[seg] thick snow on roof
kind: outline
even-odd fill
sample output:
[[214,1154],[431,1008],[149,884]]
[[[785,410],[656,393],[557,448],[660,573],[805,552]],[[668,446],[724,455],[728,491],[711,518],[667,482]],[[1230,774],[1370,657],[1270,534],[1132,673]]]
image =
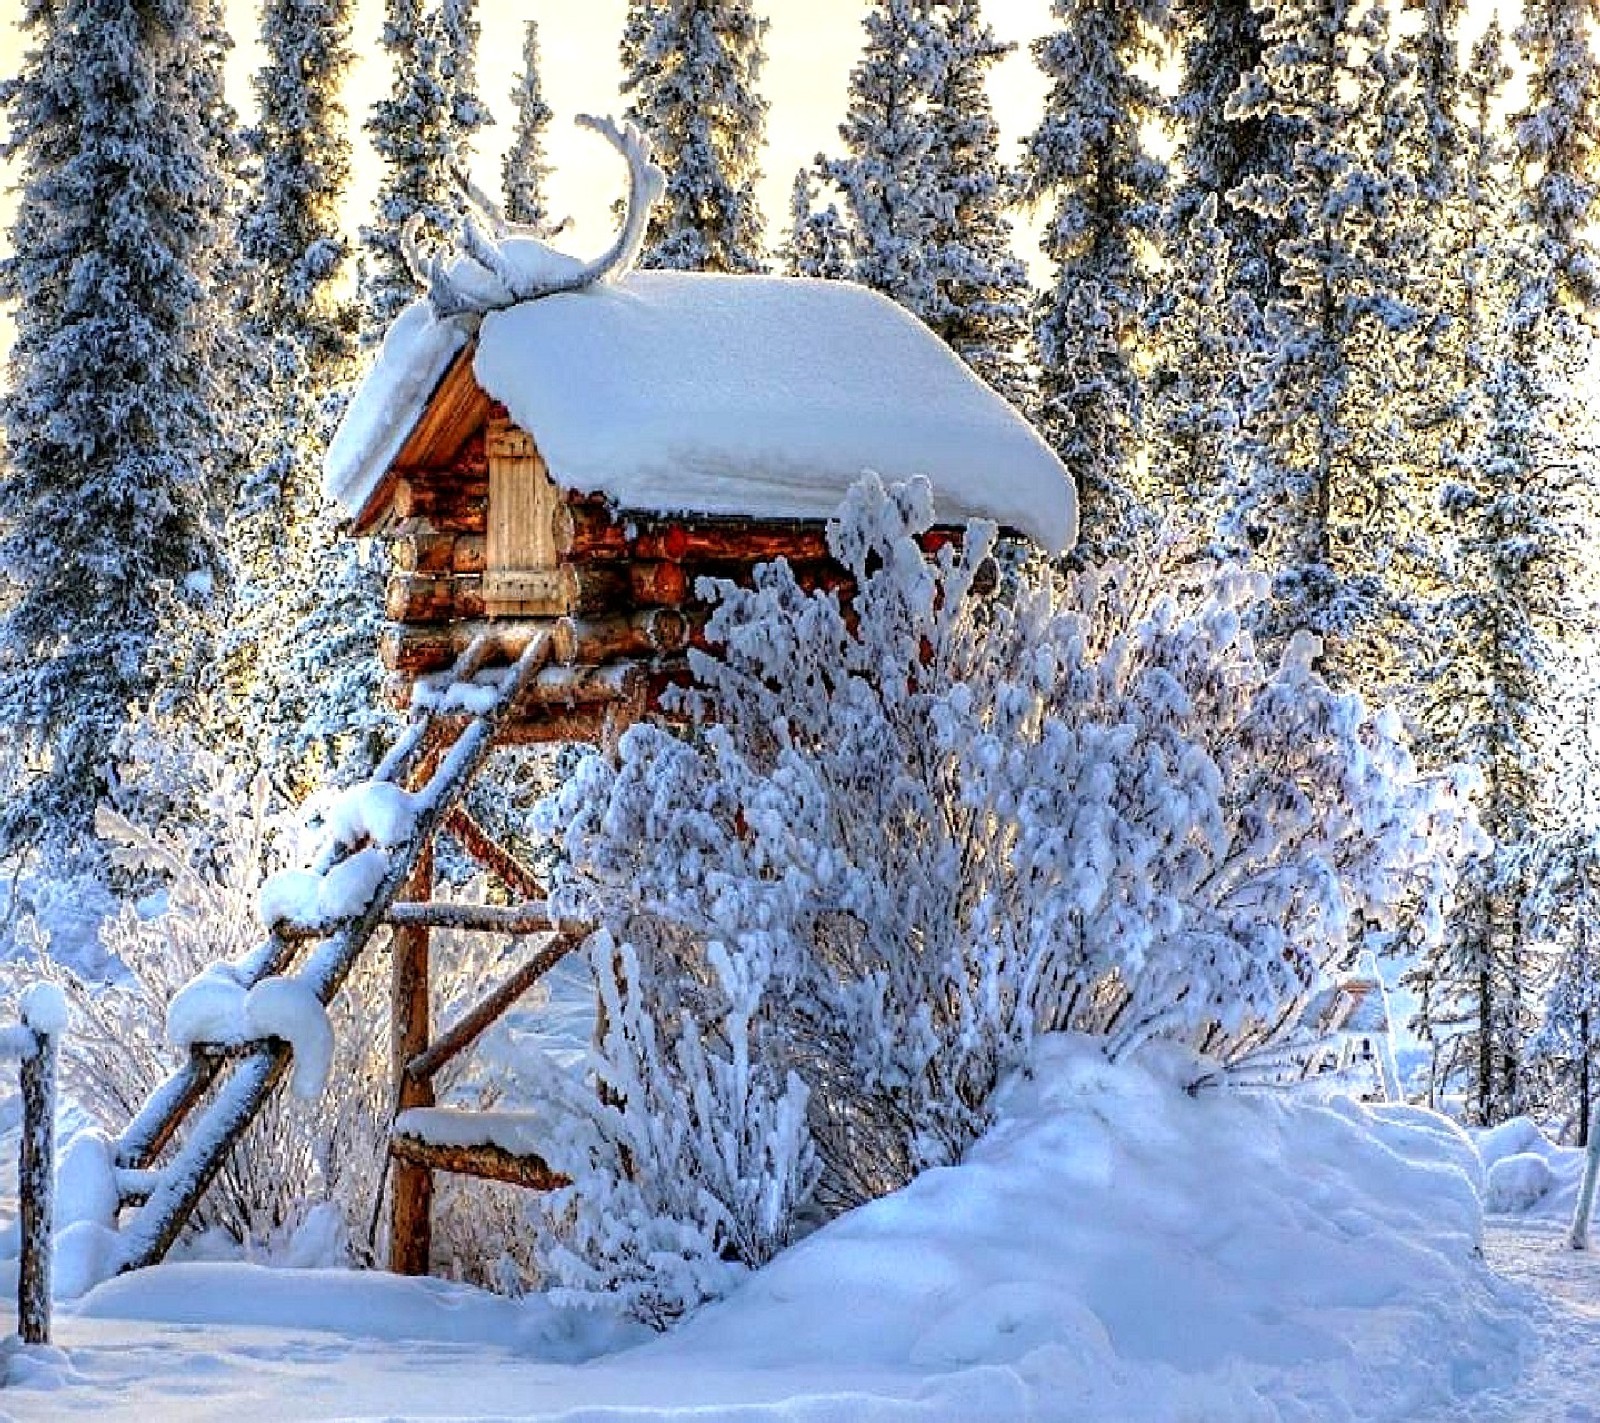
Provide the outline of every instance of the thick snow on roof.
[[[985,517],[1020,530],[1055,552],[1075,538],[1076,510],[1072,484],[1063,466],[1026,422],[913,317],[882,296],[847,282],[637,271],[622,279],[493,311],[482,322],[474,367],[478,381],[536,441],[555,481],[568,489],[603,493],[623,509],[780,517],[827,517],[865,469],[891,480],[928,476],[941,520]],[[401,317],[328,454],[327,488],[354,512],[370,497],[457,348],[432,335],[411,310]]]

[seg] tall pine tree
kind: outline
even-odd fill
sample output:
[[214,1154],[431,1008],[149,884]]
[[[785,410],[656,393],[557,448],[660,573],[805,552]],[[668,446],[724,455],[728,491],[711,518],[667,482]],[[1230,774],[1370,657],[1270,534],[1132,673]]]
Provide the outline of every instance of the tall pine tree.
[[[1026,270],[1010,251],[1011,222],[1006,214],[1015,192],[1015,176],[998,159],[998,130],[985,84],[989,69],[1008,51],[985,22],[979,0],[878,0],[864,16],[865,46],[851,77],[849,114],[839,130],[846,151],[838,157],[818,156],[815,172],[797,175],[788,250],[793,268],[806,275],[845,276],[881,291],[915,313],[980,375],[1014,402],[1027,405],[1031,392],[1023,358],[1028,290]],[[817,208],[817,176],[836,190],[840,202]]]
[[547,238],[559,230],[560,224],[552,222],[545,187],[551,171],[545,148],[545,135],[554,114],[543,96],[537,21],[526,21],[521,70],[512,93],[516,116],[512,139],[501,166],[505,215],[509,221],[529,228],[534,235]]
[[220,202],[206,131],[184,81],[191,66],[204,64],[194,9],[176,0],[69,0],[30,7],[24,19],[35,45],[2,93],[11,129],[3,151],[23,176],[10,256],[0,266],[0,295],[17,306],[8,390],[0,400],[8,455],[0,480],[0,568],[9,590],[0,632],[0,720],[14,736],[15,761],[0,822],[0,851],[32,845],[70,856],[88,851],[93,811],[107,784],[108,755],[130,707],[152,693],[148,665],[159,633],[162,589],[203,588],[216,571],[205,519],[210,400],[204,335],[209,223]]
[[1080,501],[1080,556],[1091,558],[1125,550],[1140,518],[1133,482],[1142,430],[1141,387],[1135,351],[1152,296],[1152,272],[1144,246],[1157,227],[1166,172],[1145,147],[1144,128],[1163,113],[1163,99],[1139,67],[1156,56],[1166,0],[1052,0],[1057,29],[1035,43],[1034,58],[1051,83],[1041,123],[1026,141],[1022,189],[1028,202],[1052,208],[1041,247],[1055,268],[1051,285],[1040,303],[1035,330],[1040,385],[1039,418],[1048,437],[1077,481]]
[[845,151],[840,157],[817,156],[817,175],[837,190],[841,201],[840,218],[849,237],[848,276],[888,296],[925,320],[936,313],[938,302],[928,255],[937,216],[938,194],[931,184],[934,137],[928,111],[944,65],[942,39],[934,19],[932,0],[871,0],[863,19],[865,46],[850,76],[848,113],[839,130]]
[[1027,333],[1029,290],[1026,268],[1011,250],[1012,223],[1006,213],[1015,193],[1015,177],[999,160],[999,132],[985,82],[990,68],[1013,48],[1000,42],[983,18],[980,0],[949,0],[934,12],[943,50],[941,70],[930,97],[931,149],[927,156],[931,184],[942,198],[927,250],[935,303],[924,319],[972,369],[1015,404],[1028,408],[1033,393],[1022,350]]
[[382,42],[394,68],[390,95],[374,104],[365,127],[383,167],[374,221],[359,230],[365,251],[361,315],[361,344],[377,345],[400,310],[419,294],[401,250],[401,232],[411,217],[419,213],[436,234],[454,232],[461,204],[452,172],[462,155],[455,120],[456,91],[446,73],[447,38],[437,13],[426,10],[422,0],[386,0]]
[[667,175],[666,192],[652,214],[640,263],[645,266],[738,273],[764,270],[764,222],[756,195],[768,107],[758,88],[764,63],[767,23],[747,0],[634,0],[621,46],[625,67],[622,90],[629,103],[627,114],[653,142],[656,159]]

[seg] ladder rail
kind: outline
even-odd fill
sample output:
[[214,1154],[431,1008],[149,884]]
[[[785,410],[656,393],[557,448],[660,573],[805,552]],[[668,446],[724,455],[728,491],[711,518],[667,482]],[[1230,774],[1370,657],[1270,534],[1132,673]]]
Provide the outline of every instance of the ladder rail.
[[[166,1254],[234,1145],[283,1078],[291,1054],[288,1045],[273,1039],[229,1061],[193,1051],[188,1063],[163,1084],[119,1140],[117,1163],[122,1167],[146,1168],[219,1075],[224,1079],[187,1138],[161,1173],[124,1234],[116,1268],[118,1273],[156,1263]],[[410,878],[419,857],[495,745],[496,733],[522,693],[551,655],[551,639],[546,633],[532,641],[517,660],[492,706],[469,720],[420,793],[423,803],[409,839],[391,852],[389,864],[362,912],[335,932],[308,955],[299,975],[325,1007],[334,999],[365,946],[387,919],[389,906]],[[251,962],[263,972],[278,961],[262,948]],[[288,948],[275,932],[270,943]]]

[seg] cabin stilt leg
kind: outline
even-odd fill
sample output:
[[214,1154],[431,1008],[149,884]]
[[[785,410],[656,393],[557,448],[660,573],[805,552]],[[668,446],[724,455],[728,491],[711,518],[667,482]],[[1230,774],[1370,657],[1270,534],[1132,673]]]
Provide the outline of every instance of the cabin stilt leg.
[[[432,1080],[412,1078],[405,1069],[409,1061],[428,1048],[431,1036],[430,981],[430,930],[425,926],[404,926],[392,930],[392,1069],[398,1110],[435,1105]],[[397,1274],[424,1275],[430,1270],[432,1174],[428,1167],[396,1157],[393,1161],[389,1268]],[[434,850],[431,842],[424,846],[405,896],[416,903],[432,899]]]

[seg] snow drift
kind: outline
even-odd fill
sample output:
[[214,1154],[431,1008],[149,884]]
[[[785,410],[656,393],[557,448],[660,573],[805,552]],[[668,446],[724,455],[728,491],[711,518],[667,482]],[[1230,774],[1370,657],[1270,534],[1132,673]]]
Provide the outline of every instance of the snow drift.
[[[211,1417],[309,1416],[396,1410],[416,1415],[473,1411],[589,1422],[675,1418],[970,1420],[974,1419],[1363,1420],[1470,1417],[1480,1394],[1514,1387],[1529,1337],[1520,1298],[1480,1263],[1479,1158],[1461,1131],[1430,1112],[1250,1092],[1184,1091],[1197,1069],[1186,1053],[1153,1047],[1113,1066],[1090,1038],[1052,1037],[1039,1043],[1030,1070],[1003,1090],[999,1122],[958,1166],[939,1169],[825,1227],[667,1336],[644,1345],[600,1311],[562,1321],[546,1299],[473,1310],[459,1286],[284,1271],[266,1289],[254,1266],[168,1265],[102,1285],[66,1314],[62,1330],[75,1366],[54,1377],[80,1404],[130,1419],[159,1412],[174,1371],[203,1377]],[[95,1330],[124,1342],[109,1320],[181,1321],[204,1331],[159,1338],[200,1355],[190,1367],[161,1351],[161,1373],[137,1374],[139,1351],[115,1346],[95,1356]],[[334,1368],[335,1343],[308,1348],[305,1330],[406,1339],[404,1379],[387,1379],[356,1343]],[[32,1382],[16,1376],[8,1400],[26,1412]],[[233,1343],[225,1327],[254,1326]]]

